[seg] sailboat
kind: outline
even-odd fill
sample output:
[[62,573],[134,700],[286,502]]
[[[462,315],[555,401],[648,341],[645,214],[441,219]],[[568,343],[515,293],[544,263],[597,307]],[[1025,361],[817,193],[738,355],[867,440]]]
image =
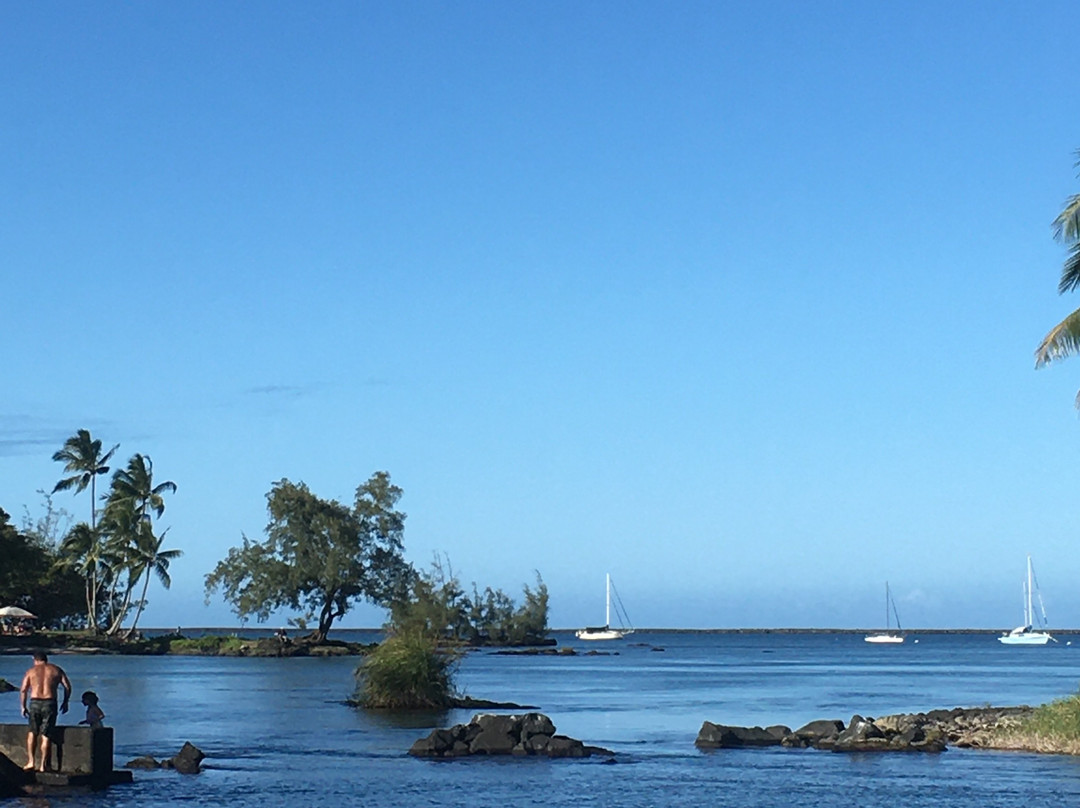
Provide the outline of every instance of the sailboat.
[[[610,574],[606,576],[606,603],[605,624],[601,627],[587,627],[576,632],[576,636],[582,640],[611,640],[620,639],[629,634],[634,633],[634,629],[623,607],[620,599],[612,584]],[[612,597],[613,591],[615,596],[615,604],[616,616],[620,624],[619,628],[611,628]]]
[[[1046,619],[1045,608],[1038,590],[1030,555],[1027,556],[1027,577],[1023,585],[1024,601],[1024,624],[1006,633],[998,639],[1001,643],[1011,645],[1044,645],[1053,638],[1045,629]],[[1036,615],[1033,608],[1033,591],[1038,598],[1041,613],[1040,630],[1035,630],[1034,625]]]
[[[901,628],[899,619],[894,602],[891,596],[888,583],[886,580],[885,595],[886,631],[868,635],[863,640],[870,643],[889,644],[904,643],[904,636],[900,634]],[[890,611],[896,618],[896,631],[895,633],[890,630],[891,625],[890,622],[891,618]]]

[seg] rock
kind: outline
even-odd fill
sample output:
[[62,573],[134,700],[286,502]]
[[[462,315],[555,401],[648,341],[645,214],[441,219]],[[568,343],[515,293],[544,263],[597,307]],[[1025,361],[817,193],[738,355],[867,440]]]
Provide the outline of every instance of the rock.
[[889,741],[884,731],[871,721],[855,714],[846,728],[841,731],[833,743],[832,747],[834,751],[873,751],[889,749]]
[[594,755],[613,755],[609,750],[584,745],[582,741],[555,734],[555,726],[548,716],[538,713],[521,715],[476,714],[468,724],[459,724],[450,728],[433,730],[427,737],[415,741],[409,749],[410,756],[449,758],[471,755],[503,755],[520,757],[542,755],[555,758],[562,757],[578,758]]
[[161,768],[162,764],[152,756],[148,755],[144,755],[133,759],[124,764],[124,768],[133,769],[154,769]]
[[545,751],[548,756],[555,758],[570,757],[574,758],[585,757],[587,754],[583,743],[579,740],[574,739],[561,735],[555,735],[550,738]]
[[0,678],[0,693],[14,692],[19,689],[9,682],[6,679]]
[[805,725],[784,738],[782,742],[784,746],[813,746],[817,748],[830,748],[844,728],[844,724],[838,720],[816,720]]
[[545,715],[536,712],[526,714],[521,718],[520,727],[520,734],[522,741],[537,735],[546,736],[551,736],[555,734],[555,727],[550,718]]
[[206,758],[203,752],[189,742],[186,742],[176,756],[166,761],[163,761],[162,765],[167,768],[171,768],[183,774],[198,774],[201,770],[201,761]]
[[742,727],[719,725],[705,720],[699,732],[694,744],[700,748],[731,748],[753,746],[769,746],[780,745],[782,738],[791,733],[787,727],[772,727],[767,730],[760,727]]

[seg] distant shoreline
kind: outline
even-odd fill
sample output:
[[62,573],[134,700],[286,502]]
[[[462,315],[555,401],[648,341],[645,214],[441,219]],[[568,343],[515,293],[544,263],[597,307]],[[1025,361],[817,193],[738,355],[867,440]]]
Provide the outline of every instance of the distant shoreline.
[[[840,634],[861,635],[881,631],[881,627],[853,628],[778,628],[636,628],[636,633],[663,634]],[[1012,626],[1005,628],[918,628],[904,629],[898,632],[907,636],[918,635],[1000,635],[1011,630]],[[275,629],[264,628],[209,626],[205,627],[183,627],[180,632],[185,635],[202,632],[225,633],[256,636],[262,634],[270,635]],[[380,633],[384,629],[377,627],[360,627],[356,628],[335,628],[330,631],[330,636],[344,632],[363,632]],[[1072,629],[1047,629],[1053,635],[1080,635],[1080,628]],[[148,628],[143,631],[148,635],[175,633],[176,628]],[[552,629],[548,632],[553,635],[573,634],[577,627]],[[300,635],[300,631],[290,631],[291,635]]]

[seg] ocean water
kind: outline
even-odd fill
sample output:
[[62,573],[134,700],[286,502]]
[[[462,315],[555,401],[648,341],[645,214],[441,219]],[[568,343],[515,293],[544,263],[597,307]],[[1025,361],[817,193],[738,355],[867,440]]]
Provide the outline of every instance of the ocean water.
[[[568,657],[500,655],[487,650],[470,653],[461,661],[456,679],[467,695],[531,705],[550,716],[560,732],[615,751],[615,761],[519,759],[422,760],[405,754],[412,742],[435,728],[469,720],[472,710],[420,715],[365,713],[342,704],[351,692],[356,659],[266,659],[179,657],[56,656],[79,692],[95,689],[115,731],[117,765],[142,754],[168,758],[189,740],[207,753],[204,773],[188,777],[169,771],[135,772],[135,784],[24,801],[27,805],[148,806],[183,805],[276,808],[280,806],[684,806],[776,806],[789,804],[943,806],[1056,806],[1080,803],[1080,760],[1068,757],[953,749],[941,754],[847,754],[781,749],[699,751],[692,745],[702,722],[798,726],[812,719],[878,715],[960,706],[1036,704],[1076,692],[1080,675],[1080,644],[1027,648],[1004,647],[988,635],[928,635],[891,647],[868,645],[857,635],[639,633],[620,642],[586,645],[560,634],[560,643],[603,653]],[[0,676],[17,681],[29,660],[0,655]],[[6,721],[19,721],[17,695],[0,695],[0,713]],[[69,722],[80,719],[74,704]]]

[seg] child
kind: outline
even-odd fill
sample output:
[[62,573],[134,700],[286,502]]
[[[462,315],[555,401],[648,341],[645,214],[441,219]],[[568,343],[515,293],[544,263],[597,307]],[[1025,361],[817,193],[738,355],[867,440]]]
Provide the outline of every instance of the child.
[[101,728],[105,715],[98,705],[98,696],[92,691],[87,691],[83,693],[81,698],[82,704],[86,706],[86,718],[78,723],[89,725],[91,729]]

